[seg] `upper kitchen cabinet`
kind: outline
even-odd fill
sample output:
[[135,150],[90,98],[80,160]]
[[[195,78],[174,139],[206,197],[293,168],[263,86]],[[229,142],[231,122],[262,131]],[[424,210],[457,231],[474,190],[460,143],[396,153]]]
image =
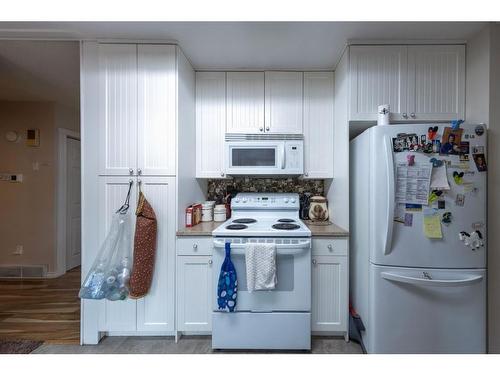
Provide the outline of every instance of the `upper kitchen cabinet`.
[[302,134],[303,128],[303,72],[298,72],[271,71],[265,73],[265,133],[292,134]]
[[176,55],[175,46],[169,45],[103,44],[98,45],[99,62],[99,133],[99,175],[175,175],[176,155]]
[[98,48],[99,60],[99,123],[99,175],[127,175],[136,173],[137,165],[137,44],[100,44]]
[[264,72],[227,72],[227,120],[226,133],[264,133]]
[[226,72],[196,72],[196,178],[219,178],[224,177],[224,138],[226,127]]
[[403,120],[403,115],[407,110],[407,48],[403,46],[350,46],[350,85],[351,89],[350,102],[350,121],[369,121],[377,119],[378,105],[389,103],[393,120]]
[[411,120],[429,120],[442,121],[464,118],[465,98],[465,45],[434,45],[430,46],[408,46],[408,109],[407,114]]
[[333,155],[334,149],[333,145],[334,119],[334,76],[333,72],[305,72],[304,77],[304,172],[304,178],[333,178]]
[[350,100],[349,121],[376,121],[378,106],[382,104],[389,104],[391,112],[391,121],[407,122],[412,121],[447,121],[464,118],[465,98],[465,45],[441,45],[379,46],[351,46],[349,51],[350,65]]

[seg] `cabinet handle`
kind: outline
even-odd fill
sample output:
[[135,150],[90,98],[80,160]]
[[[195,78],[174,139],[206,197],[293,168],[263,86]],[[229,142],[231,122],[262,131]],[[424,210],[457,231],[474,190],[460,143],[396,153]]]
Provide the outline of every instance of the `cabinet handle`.
[[142,174],[142,170],[140,169],[137,170],[138,175],[141,175]]
[[314,265],[318,262],[314,259],[313,258],[312,262]]
[[414,118],[416,117],[415,113],[411,113],[410,115],[413,119]]
[[329,250],[330,251],[334,250],[333,249],[332,245],[330,244],[328,244],[327,247]]
[[408,118],[408,117],[407,113],[404,113],[402,114],[403,118]]
[[132,175],[133,175],[133,170],[131,167],[129,170],[129,174]]
[[262,128],[261,126],[259,130],[262,132],[264,130],[263,126]]
[[270,131],[270,127],[266,127],[266,131]]
[[224,176],[224,172],[222,172],[219,174],[223,177]]
[[211,260],[212,259],[208,260],[208,264],[210,265],[214,262]]
[[308,172],[307,171],[306,173],[303,174],[307,177],[309,176]]
[[198,245],[197,244],[193,244],[193,249],[196,251],[198,247]]

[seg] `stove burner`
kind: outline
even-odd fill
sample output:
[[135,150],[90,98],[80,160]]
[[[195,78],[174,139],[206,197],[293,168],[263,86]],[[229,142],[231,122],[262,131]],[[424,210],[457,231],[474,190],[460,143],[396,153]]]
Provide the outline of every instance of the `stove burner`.
[[231,224],[227,226],[224,228],[231,230],[240,230],[248,228],[248,226],[243,224]]
[[279,223],[281,224],[276,224],[272,225],[272,228],[280,230],[292,230],[299,229],[300,227],[299,225],[295,224],[283,223]]
[[295,222],[295,220],[287,218],[283,218],[285,219],[281,219],[277,220],[278,222],[283,223],[290,223]]
[[248,224],[257,222],[257,220],[250,218],[241,218],[239,219],[233,220],[233,223]]

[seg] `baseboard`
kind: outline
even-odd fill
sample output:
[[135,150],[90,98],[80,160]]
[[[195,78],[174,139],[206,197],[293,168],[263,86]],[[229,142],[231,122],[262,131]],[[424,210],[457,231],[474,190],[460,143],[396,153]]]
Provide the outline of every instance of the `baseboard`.
[[53,271],[48,271],[45,278],[49,279],[56,278],[57,278],[65,274],[65,272]]

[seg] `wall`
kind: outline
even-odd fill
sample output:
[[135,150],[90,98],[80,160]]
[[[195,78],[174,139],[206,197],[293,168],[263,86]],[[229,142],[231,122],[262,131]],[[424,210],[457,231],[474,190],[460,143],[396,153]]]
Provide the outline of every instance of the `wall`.
[[[55,193],[57,170],[57,127],[64,127],[75,131],[79,129],[78,111],[72,108],[49,102],[17,102],[1,101],[0,106],[0,172],[23,173],[23,182],[18,184],[4,182],[0,184],[0,265],[47,265],[49,273],[56,270],[56,248]],[[25,145],[25,133],[28,128],[40,128],[40,147],[29,147]],[[5,132],[15,129],[22,138],[16,143],[9,143],[5,138]],[[24,249],[23,255],[12,254],[17,245],[23,245]],[[38,162],[39,170],[34,170],[33,162]]]

